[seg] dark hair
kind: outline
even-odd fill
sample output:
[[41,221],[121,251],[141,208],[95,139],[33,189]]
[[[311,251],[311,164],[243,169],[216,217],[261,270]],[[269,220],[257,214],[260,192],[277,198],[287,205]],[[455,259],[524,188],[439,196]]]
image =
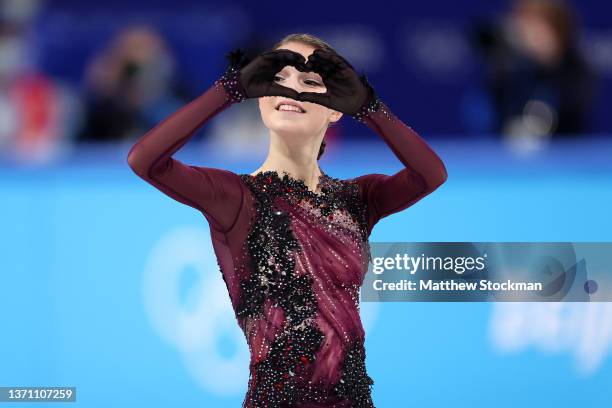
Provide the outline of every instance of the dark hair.
[[321,143],[317,158],[318,161],[320,157],[321,157],[324,152],[326,144],[326,141],[324,137]]
[[[336,52],[334,48],[323,40],[311,34],[305,33],[295,33],[287,35],[274,45],[273,50],[287,43],[292,42],[299,42],[313,46],[316,49],[324,49],[324,50]],[[321,157],[324,152],[326,144],[325,138],[323,138],[319,151],[317,158],[317,160]],[[330,122],[330,127],[332,124]]]

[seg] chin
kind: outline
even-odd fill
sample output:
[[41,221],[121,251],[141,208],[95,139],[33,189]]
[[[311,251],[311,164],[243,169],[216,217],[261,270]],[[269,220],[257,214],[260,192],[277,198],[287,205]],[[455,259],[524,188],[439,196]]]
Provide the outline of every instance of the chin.
[[274,123],[267,127],[272,130],[278,134],[295,135],[301,136],[302,135],[313,134],[314,130],[300,124],[293,122],[285,122],[283,123]]
[[309,135],[313,134],[307,130],[296,128],[292,128],[286,127],[288,128],[279,128],[275,129],[276,134],[277,134],[281,136],[293,138],[298,138],[302,140]]

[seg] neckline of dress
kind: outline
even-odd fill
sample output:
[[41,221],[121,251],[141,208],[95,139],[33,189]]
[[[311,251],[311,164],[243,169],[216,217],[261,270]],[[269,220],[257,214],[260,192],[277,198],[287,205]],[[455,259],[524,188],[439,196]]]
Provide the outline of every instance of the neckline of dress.
[[[306,194],[317,197],[320,197],[324,195],[325,182],[329,177],[320,167],[319,169],[321,173],[318,178],[317,185],[314,192],[307,187],[305,179],[294,177],[284,170],[281,171],[282,177],[277,170],[267,170],[254,175],[250,174],[246,175],[255,180],[262,179],[267,176],[271,176],[277,181],[294,186],[305,192]],[[322,191],[319,193],[315,192],[318,190]]]

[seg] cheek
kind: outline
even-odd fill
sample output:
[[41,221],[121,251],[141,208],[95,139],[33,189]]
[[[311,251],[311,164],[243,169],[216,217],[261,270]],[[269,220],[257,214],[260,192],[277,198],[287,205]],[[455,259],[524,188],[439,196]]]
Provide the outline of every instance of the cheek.
[[323,106],[316,104],[311,104],[311,106],[309,106],[309,115],[310,113],[312,119],[317,121],[318,122],[323,122],[329,117],[330,111],[329,109]]
[[272,102],[267,97],[266,99],[262,98],[259,103],[260,113],[261,111],[262,116],[267,117],[268,117],[273,114],[274,110],[274,106]]
[[258,100],[260,110],[264,111],[268,111],[273,108],[273,102],[271,97],[260,97]]

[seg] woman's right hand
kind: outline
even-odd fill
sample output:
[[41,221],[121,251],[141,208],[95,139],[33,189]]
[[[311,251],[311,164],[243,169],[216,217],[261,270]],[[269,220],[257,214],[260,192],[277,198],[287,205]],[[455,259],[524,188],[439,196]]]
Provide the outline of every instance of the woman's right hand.
[[226,55],[230,64],[224,76],[224,85],[235,99],[239,101],[249,98],[256,98],[264,96],[282,96],[298,100],[300,95],[296,90],[281,85],[275,82],[275,77],[285,66],[290,65],[299,69],[304,67],[306,62],[304,56],[291,50],[281,49],[264,52],[253,59],[246,58],[240,49],[236,49]]

